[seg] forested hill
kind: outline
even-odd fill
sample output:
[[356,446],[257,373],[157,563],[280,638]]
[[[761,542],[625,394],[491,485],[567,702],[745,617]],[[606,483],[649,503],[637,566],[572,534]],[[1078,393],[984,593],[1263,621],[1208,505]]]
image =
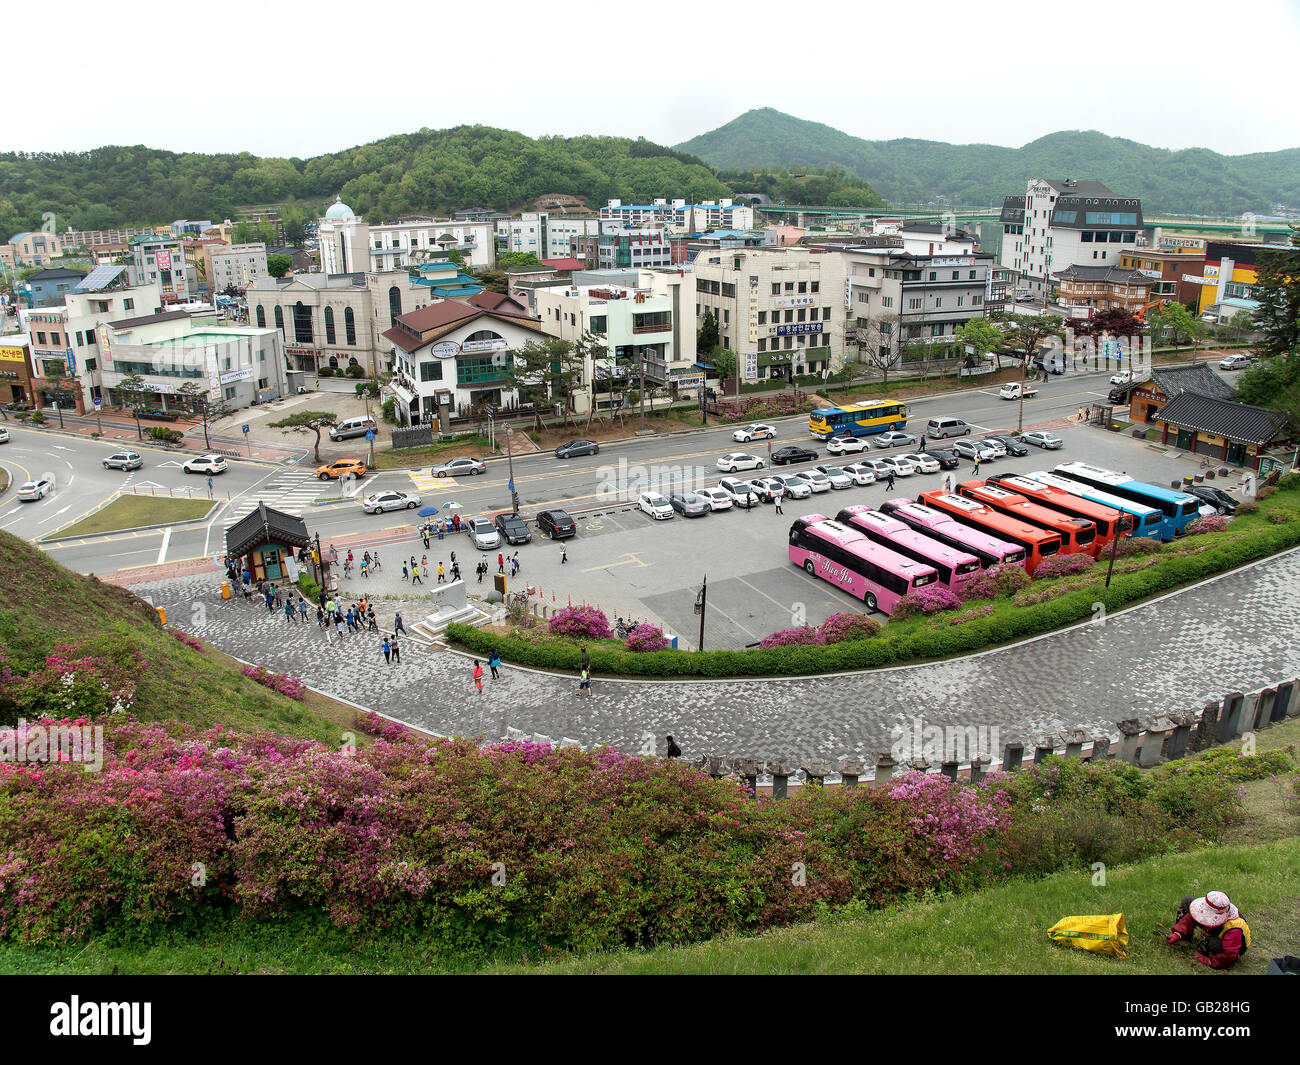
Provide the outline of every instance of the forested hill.
[[799,119],[768,107],[749,111],[721,127],[676,146],[718,168],[748,169],[802,165],[821,168],[842,167],[868,182],[892,203],[928,203],[942,195],[961,205],[1000,205],[1006,195],[1024,191],[1027,177],[1074,177],[1100,180],[1117,193],[1141,197],[1145,211],[1227,215],[1250,211],[1266,214],[1276,204],[1300,205],[1300,149],[1228,157],[1200,147],[1173,152],[1092,131],[1055,132],[1018,148],[981,144],[960,145],[913,139],[873,141],[855,137],[827,125]]
[[[220,219],[234,216],[236,207],[291,201],[329,202],[339,193],[356,212],[377,221],[415,212],[443,212],[471,205],[514,211],[546,193],[574,194],[596,208],[612,198],[645,203],[656,197],[681,197],[696,201],[732,196],[733,188],[697,158],[644,140],[600,136],[531,138],[516,132],[477,125],[391,136],[374,143],[308,159],[261,158],[248,154],[181,154],[144,147],[106,147],[83,153],[0,153],[0,240],[41,225],[43,212],[54,212],[58,230],[163,223],[179,218]],[[745,174],[744,188],[794,201],[805,191],[865,206],[883,202],[865,182],[842,171],[831,174]]]

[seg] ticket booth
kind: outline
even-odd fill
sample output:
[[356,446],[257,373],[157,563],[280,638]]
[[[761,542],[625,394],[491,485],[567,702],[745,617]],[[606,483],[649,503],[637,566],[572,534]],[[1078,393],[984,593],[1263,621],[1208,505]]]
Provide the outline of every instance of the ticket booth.
[[226,535],[227,556],[237,560],[241,570],[250,572],[254,585],[266,579],[274,583],[286,583],[291,580],[287,560],[301,550],[311,547],[311,539],[302,518],[273,509],[259,501],[257,508],[230,528]]

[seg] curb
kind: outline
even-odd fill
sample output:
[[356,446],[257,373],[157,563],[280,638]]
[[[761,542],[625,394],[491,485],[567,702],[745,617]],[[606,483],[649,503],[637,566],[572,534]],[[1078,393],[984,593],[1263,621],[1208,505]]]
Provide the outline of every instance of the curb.
[[[35,431],[65,438],[82,440],[94,444],[106,444],[111,447],[170,456],[181,455],[196,456],[210,452],[203,449],[196,450],[184,447],[166,449],[146,441],[121,440],[104,436],[94,437],[87,433],[79,433],[68,430],[20,423],[8,427]],[[277,461],[237,455],[226,455],[228,460],[270,466],[276,469],[291,463],[287,460]]]

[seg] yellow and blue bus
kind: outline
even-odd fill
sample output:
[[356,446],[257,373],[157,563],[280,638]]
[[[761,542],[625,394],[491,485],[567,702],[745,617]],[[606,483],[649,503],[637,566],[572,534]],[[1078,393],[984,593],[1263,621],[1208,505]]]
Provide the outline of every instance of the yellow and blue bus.
[[812,410],[809,419],[809,430],[811,435],[823,441],[838,435],[860,436],[890,431],[900,431],[905,428],[909,412],[906,405],[896,400],[874,400],[847,406]]

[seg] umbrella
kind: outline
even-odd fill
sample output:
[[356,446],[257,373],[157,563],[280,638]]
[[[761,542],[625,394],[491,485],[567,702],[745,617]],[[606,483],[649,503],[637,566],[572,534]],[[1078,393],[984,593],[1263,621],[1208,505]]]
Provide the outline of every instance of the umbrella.
[[450,511],[455,511],[463,509],[463,506],[457,502],[452,501],[444,504],[444,508]]
[[427,505],[420,508],[417,513],[421,517],[427,517],[435,515],[439,512],[437,507],[431,505]]

